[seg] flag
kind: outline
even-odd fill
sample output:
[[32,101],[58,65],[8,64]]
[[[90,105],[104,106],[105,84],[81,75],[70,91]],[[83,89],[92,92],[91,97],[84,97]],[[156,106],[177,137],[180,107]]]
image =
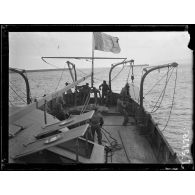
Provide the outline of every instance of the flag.
[[109,52],[118,53],[121,51],[118,41],[119,40],[118,37],[113,37],[104,33],[99,32],[95,32],[93,33],[94,35],[94,49],[97,50]]

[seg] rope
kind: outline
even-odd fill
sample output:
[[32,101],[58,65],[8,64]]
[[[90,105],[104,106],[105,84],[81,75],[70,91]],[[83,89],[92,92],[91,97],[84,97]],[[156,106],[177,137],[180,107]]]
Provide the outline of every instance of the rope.
[[[149,94],[156,85],[168,74],[166,73],[152,86],[152,87],[149,91],[148,89],[148,93],[147,91],[146,94],[144,96],[145,99],[145,96]],[[172,66],[172,68],[168,70],[168,72],[174,68]],[[143,74],[143,71],[142,72]]]
[[10,81],[9,81],[16,89],[17,87],[17,91],[18,89],[21,93],[22,91],[22,94],[24,94],[26,98],[26,95],[23,91]]
[[131,67],[130,65],[128,74],[127,79],[127,84],[129,79]]
[[177,74],[177,67],[176,70],[176,75],[175,80],[174,91],[172,100],[171,109],[170,110],[168,119],[166,124],[162,131],[164,131],[166,128],[170,119],[171,114],[173,106],[175,95],[176,88]]
[[[118,143],[116,139],[112,137],[112,135],[107,130],[102,127],[101,126],[102,132],[106,138],[110,145],[111,146],[107,146],[108,150],[108,152],[112,153],[107,157],[111,157],[111,163],[112,161],[112,157],[117,150],[121,150],[122,148],[123,147],[119,144]],[[110,141],[106,135],[106,133],[110,136],[108,137],[114,141]]]
[[[159,97],[152,110],[150,113],[154,113],[155,112],[159,109],[163,99],[164,99],[164,97],[167,85],[170,79],[170,78],[172,75],[174,69],[172,69],[172,71],[168,79],[166,79],[165,85],[163,90],[162,91]],[[158,106],[156,106],[158,102],[160,99],[161,98],[161,100]],[[154,108],[156,107],[157,107],[155,111]],[[168,71],[167,73],[167,78],[168,76]],[[160,97],[162,96],[162,98]]]
[[90,92],[89,92],[86,99],[83,107],[80,113],[81,114],[85,111],[87,107],[90,100]]
[[12,101],[9,100],[9,103],[13,106],[14,106],[12,102]]
[[54,67],[59,69],[59,67],[46,61],[42,56],[41,58],[42,60],[49,65],[50,65]]
[[115,75],[111,80],[112,81],[121,73],[124,68],[124,63],[123,66],[119,72],[117,72],[119,73]]
[[62,78],[63,73],[65,69],[65,65],[64,68],[62,72],[59,80],[56,88],[55,91],[55,93],[57,89]]
[[[87,74],[82,71],[79,69],[76,70],[82,73],[82,74],[86,76]],[[94,77],[95,80],[103,82],[101,81],[103,80],[96,77]],[[103,72],[102,70],[101,72],[95,73],[98,74],[99,74]]]
[[9,86],[20,99],[26,104],[26,101],[19,95],[18,94],[11,86],[10,84]]

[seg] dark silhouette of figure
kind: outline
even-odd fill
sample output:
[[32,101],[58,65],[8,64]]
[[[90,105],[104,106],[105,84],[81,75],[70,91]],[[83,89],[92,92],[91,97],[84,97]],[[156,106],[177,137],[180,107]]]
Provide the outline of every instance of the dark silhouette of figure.
[[98,144],[100,144],[101,146],[102,142],[102,135],[101,128],[104,123],[104,121],[102,115],[101,115],[99,110],[97,108],[93,109],[95,110],[94,116],[92,118],[90,122],[91,126],[92,140],[93,142],[94,140],[95,132],[96,132],[98,140]]
[[101,100],[102,104],[107,103],[108,95],[110,89],[105,80],[104,80],[102,84],[99,86],[99,90],[102,90],[102,102]]

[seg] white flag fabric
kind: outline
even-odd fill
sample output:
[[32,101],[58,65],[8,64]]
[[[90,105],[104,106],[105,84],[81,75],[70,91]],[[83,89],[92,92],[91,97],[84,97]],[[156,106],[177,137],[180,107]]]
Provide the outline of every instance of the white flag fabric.
[[93,33],[94,35],[94,49],[97,50],[109,52],[118,53],[121,51],[118,41],[119,40],[118,37],[113,37],[104,33],[99,32],[95,32]]

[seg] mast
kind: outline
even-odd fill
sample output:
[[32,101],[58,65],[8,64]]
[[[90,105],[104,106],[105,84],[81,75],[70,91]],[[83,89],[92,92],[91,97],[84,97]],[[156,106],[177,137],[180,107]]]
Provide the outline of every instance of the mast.
[[91,80],[91,87],[93,87],[93,84],[94,80],[93,82],[94,72],[94,40],[93,31],[92,34],[92,67]]

